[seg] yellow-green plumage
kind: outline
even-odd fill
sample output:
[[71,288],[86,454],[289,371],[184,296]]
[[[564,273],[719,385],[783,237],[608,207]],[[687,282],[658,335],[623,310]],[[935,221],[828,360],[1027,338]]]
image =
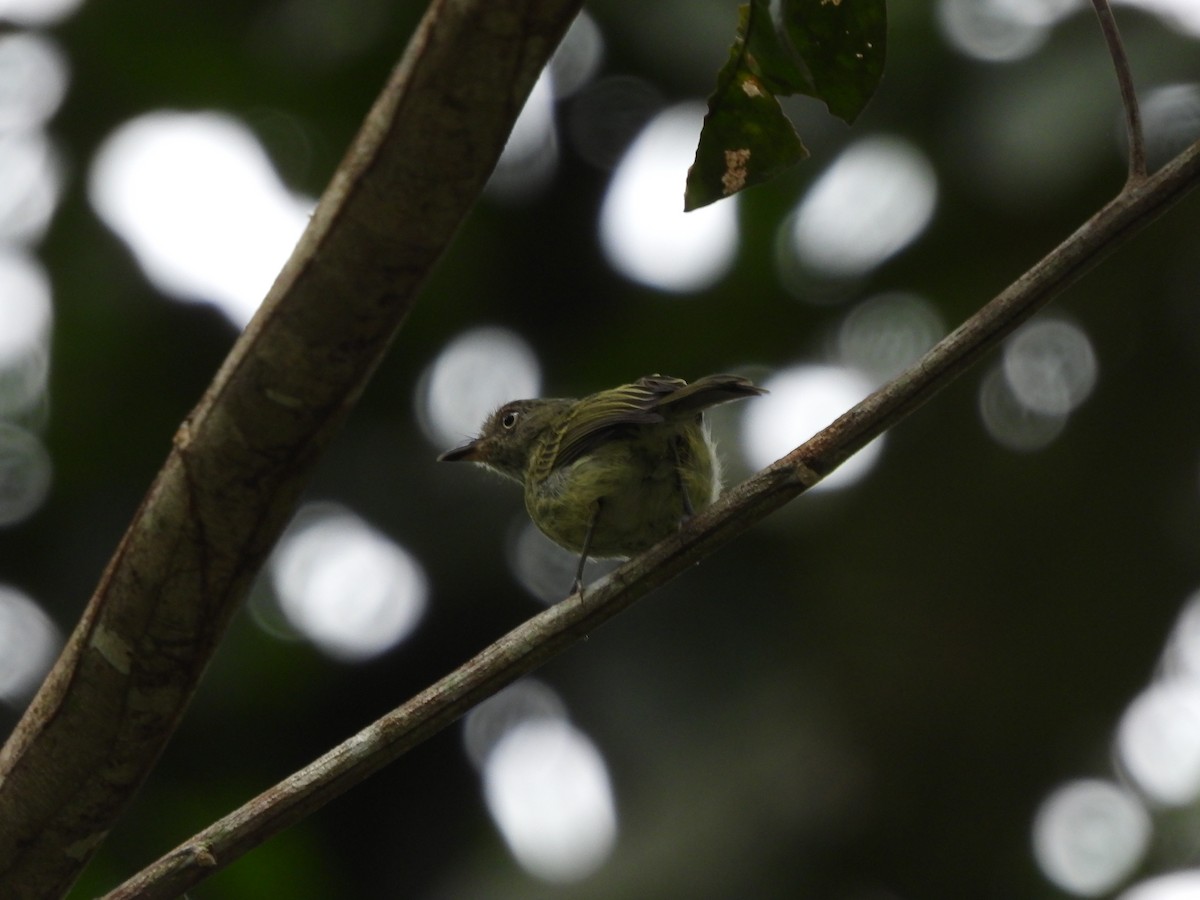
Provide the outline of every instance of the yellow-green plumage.
[[487,419],[479,437],[439,458],[478,462],[524,485],[526,508],[536,525],[555,542],[572,550],[587,556],[624,556],[643,551],[677,529],[684,517],[711,504],[720,491],[720,467],[702,414],[707,407],[764,392],[742,376],[711,375],[689,384],[680,379],[654,375],[577,400],[563,399],[518,400],[504,405]]

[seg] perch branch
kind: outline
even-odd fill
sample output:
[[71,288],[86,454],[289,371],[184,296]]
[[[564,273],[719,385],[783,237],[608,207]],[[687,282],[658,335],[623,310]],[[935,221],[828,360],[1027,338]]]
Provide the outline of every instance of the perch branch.
[[520,625],[453,672],[307,766],[186,841],[109,894],[103,900],[151,900],[174,897],[347,790],[449,724],[475,704],[564,650],[643,596],[674,577],[816,483],[864,445],[920,406],[1114,249],[1162,213],[1200,181],[1200,141],[1151,177],[1130,185],[1050,253],[931,350],[909,370],[862,401],[809,441],[724,495],[716,504],[689,520],[681,530],[596,583]]

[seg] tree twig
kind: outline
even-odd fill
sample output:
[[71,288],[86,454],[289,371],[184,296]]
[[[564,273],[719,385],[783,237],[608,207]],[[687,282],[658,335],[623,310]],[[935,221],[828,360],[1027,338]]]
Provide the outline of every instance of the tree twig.
[[336,173],[298,246],[201,401],[179,430],[172,450],[130,525],[62,655],[0,753],[0,898],[51,898],[64,893],[103,840],[169,738],[234,610],[288,518],[312,466],[356,400],[414,301],[419,286],[477,198],[536,79],[582,0],[435,0]]
[[1049,301],[1200,182],[1200,145],[1199,141],[1153,176],[1128,186],[1056,248],[935,347],[906,372],[871,395],[803,445],[724,495],[715,505],[693,517],[679,532],[589,587],[584,597],[574,595],[521,625],[444,678],[303,769],[205,829],[107,895],[104,900],[151,900],[176,896],[356,784],[455,720],[467,709],[555,655],[807,489],[875,437],[920,406]]
[[1109,0],[1092,0],[1115,70],[1123,106],[1128,148],[1128,180],[1132,182],[1146,177],[1147,171],[1144,131],[1130,65]]

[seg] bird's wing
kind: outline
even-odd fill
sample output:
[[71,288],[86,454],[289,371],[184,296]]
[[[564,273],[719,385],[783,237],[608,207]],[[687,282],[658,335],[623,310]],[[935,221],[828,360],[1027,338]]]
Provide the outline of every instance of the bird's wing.
[[689,384],[680,384],[657,400],[654,407],[664,418],[680,422],[689,416],[701,414],[707,408],[727,402],[766,393],[766,390],[755,385],[748,379],[739,375],[717,374],[702,377]]
[[568,465],[590,452],[610,438],[618,430],[631,426],[654,424],[664,421],[664,415],[655,409],[664,398],[686,386],[686,382],[680,379],[655,375],[642,378],[636,382],[594,394],[577,402],[554,447],[546,447],[551,453],[549,469],[553,469]]

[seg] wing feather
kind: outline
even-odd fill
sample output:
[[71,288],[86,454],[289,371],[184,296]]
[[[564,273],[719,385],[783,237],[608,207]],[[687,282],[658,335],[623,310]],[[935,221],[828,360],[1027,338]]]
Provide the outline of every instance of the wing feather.
[[666,417],[655,409],[662,399],[686,385],[683,380],[655,375],[644,377],[633,383],[597,393],[583,399],[576,404],[562,431],[550,465],[551,470],[568,465],[590,452],[610,438],[615,432],[629,427],[661,423]]

